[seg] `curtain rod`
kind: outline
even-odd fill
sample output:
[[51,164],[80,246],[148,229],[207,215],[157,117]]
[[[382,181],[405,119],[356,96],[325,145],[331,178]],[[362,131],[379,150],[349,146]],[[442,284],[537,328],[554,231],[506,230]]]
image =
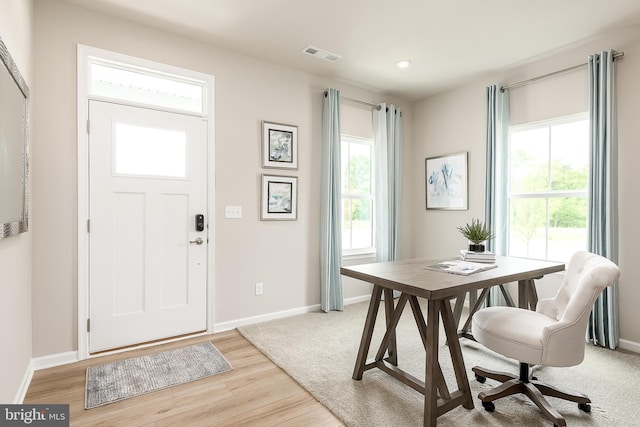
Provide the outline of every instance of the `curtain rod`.
[[[577,69],[583,67],[587,65],[587,63],[583,63],[560,70],[529,79],[514,83],[502,86],[500,90],[502,92],[507,89],[511,89],[517,87],[523,86],[527,84],[531,83],[550,77]],[[614,58],[624,57],[624,52],[614,52],[613,57]]]
[[345,97],[341,96],[340,99],[345,101],[359,104],[371,107],[371,108],[375,108],[380,111],[381,107],[379,104],[373,104],[363,101],[347,97]]
[[[375,108],[380,111],[381,107],[379,104],[373,104],[363,101],[347,97],[341,96],[340,95],[340,100],[359,104],[371,107],[371,108]],[[327,95],[327,91],[324,92],[325,98]]]

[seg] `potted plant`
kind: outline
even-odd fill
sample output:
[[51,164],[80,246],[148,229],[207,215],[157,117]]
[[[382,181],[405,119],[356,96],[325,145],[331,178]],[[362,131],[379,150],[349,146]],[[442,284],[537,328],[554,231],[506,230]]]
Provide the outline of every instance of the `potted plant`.
[[488,240],[493,238],[494,236],[489,227],[484,222],[479,219],[472,219],[471,223],[467,223],[464,227],[457,227],[461,234],[469,240],[469,250],[475,252],[485,252],[485,242]]

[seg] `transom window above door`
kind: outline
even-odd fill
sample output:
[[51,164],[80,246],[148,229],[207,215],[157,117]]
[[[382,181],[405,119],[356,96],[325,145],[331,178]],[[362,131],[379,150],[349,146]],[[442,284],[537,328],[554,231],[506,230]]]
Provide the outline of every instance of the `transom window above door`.
[[159,107],[164,110],[192,113],[201,115],[206,113],[206,82],[175,75],[162,73],[157,71],[106,60],[101,58],[89,57],[89,95],[95,98],[118,100],[137,105]]

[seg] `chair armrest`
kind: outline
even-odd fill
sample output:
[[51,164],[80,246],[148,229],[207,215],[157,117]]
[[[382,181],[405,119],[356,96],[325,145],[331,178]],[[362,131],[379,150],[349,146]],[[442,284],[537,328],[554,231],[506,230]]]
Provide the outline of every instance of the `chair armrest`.
[[585,342],[585,325],[580,322],[572,322],[560,321],[547,326],[543,329],[542,342],[543,351],[542,358],[542,364],[548,366],[563,367],[579,365],[584,360]]

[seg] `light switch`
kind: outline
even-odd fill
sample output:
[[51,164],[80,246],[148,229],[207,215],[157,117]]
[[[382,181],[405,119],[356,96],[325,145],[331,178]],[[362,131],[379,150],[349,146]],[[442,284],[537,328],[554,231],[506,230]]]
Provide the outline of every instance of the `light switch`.
[[242,207],[240,206],[225,206],[225,218],[242,218]]

